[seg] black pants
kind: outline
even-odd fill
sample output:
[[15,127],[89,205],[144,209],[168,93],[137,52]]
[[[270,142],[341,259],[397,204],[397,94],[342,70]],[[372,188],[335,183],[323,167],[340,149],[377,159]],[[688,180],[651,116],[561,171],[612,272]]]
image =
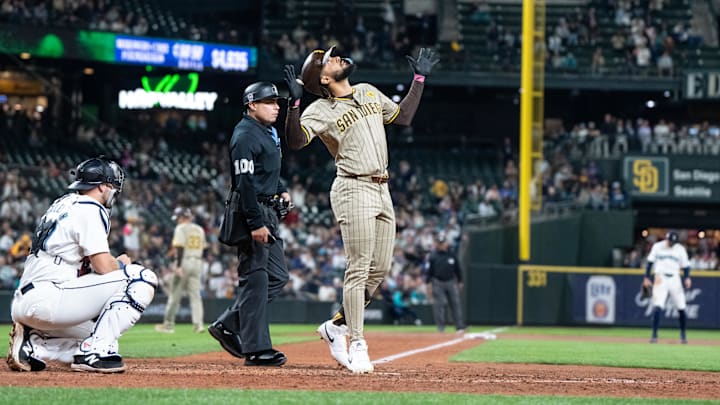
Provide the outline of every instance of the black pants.
[[[272,343],[270,338],[267,306],[283,289],[289,278],[283,250],[283,241],[279,238],[274,242],[268,244],[252,241],[242,245],[238,248],[239,263],[238,269],[239,279],[236,301],[217,319],[229,330],[239,335],[242,343],[243,354],[252,353],[263,351],[272,348]],[[274,235],[277,235],[277,216],[269,207],[261,206],[266,219],[266,225]]]

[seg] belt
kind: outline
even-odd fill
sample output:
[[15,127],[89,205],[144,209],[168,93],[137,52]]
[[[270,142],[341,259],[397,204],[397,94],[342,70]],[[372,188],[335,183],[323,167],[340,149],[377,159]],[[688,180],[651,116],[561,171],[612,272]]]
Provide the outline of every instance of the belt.
[[666,273],[662,274],[666,277],[671,277],[676,275],[672,273],[667,274],[669,273]]
[[20,291],[22,295],[26,294],[26,293],[35,288],[34,284],[31,282],[21,288]]
[[388,182],[389,180],[389,176],[387,175],[374,175],[368,176],[348,175],[345,175],[340,177],[344,177],[349,178],[375,183],[378,184],[384,184]]

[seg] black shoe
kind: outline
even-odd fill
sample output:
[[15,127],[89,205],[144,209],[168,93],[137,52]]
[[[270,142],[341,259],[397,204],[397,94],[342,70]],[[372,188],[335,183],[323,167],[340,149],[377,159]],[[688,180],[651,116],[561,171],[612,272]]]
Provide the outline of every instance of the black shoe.
[[75,355],[73,364],[71,364],[71,369],[75,371],[82,371],[104,373],[119,373],[124,372],[126,368],[120,355],[113,355],[102,357],[95,353],[92,353],[84,355]]
[[14,322],[13,327],[10,333],[10,339],[9,348],[6,361],[10,369],[16,371],[43,371],[46,367],[45,362],[32,356],[35,353],[29,338],[29,330],[18,322]]
[[269,350],[261,352],[254,354],[247,354],[245,361],[245,366],[281,366],[286,363],[287,357],[281,352],[274,349],[269,349]]
[[222,323],[217,321],[208,326],[208,333],[217,340],[223,348],[225,350],[232,355],[239,358],[243,358],[245,357],[242,352],[241,342],[239,336],[226,329]]

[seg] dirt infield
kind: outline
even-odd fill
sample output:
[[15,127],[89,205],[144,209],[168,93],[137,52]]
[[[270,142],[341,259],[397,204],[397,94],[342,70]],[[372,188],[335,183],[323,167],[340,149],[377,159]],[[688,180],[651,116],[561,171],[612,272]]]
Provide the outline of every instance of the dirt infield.
[[[256,368],[243,366],[242,361],[222,352],[167,359],[127,359],[128,372],[116,375],[95,375],[91,378],[80,378],[66,366],[52,363],[45,372],[34,373],[19,373],[0,367],[0,386],[94,387],[223,388],[258,389],[288,389],[330,391],[437,392],[486,394],[592,396],[703,399],[717,399],[720,395],[720,373],[601,367],[540,365],[536,364],[457,363],[448,360],[451,355],[486,342],[481,339],[463,339],[459,343],[377,364],[375,373],[367,375],[354,375],[332,362],[324,342],[317,341],[280,346],[290,360],[282,368]],[[402,334],[372,333],[367,336],[371,357],[376,360],[401,353],[457,339],[459,335],[445,334]],[[514,335],[514,339],[534,337]],[[576,341],[583,337],[571,337]]]

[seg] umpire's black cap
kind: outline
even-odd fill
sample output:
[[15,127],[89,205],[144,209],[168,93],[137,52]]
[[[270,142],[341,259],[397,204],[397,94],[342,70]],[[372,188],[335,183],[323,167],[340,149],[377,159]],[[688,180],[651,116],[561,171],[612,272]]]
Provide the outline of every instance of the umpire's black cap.
[[249,103],[267,99],[276,99],[280,98],[277,88],[273,83],[267,82],[256,82],[249,85],[245,90],[243,94],[243,103],[246,107]]

